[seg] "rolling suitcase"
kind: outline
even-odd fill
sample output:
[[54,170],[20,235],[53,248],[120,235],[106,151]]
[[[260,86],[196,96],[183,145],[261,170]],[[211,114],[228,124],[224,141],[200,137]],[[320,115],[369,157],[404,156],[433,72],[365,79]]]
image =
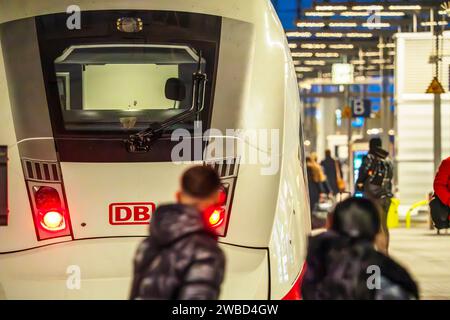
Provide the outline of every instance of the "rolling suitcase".
[[450,226],[449,220],[450,212],[450,207],[447,206],[435,195],[429,204],[430,208],[430,210],[431,218],[436,229],[438,234],[440,233],[440,230],[444,229],[448,229]]

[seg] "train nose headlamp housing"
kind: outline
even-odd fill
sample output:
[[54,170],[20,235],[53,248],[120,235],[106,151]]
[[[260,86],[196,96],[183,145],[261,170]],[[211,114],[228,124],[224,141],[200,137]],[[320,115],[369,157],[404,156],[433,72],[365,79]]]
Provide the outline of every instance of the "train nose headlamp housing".
[[143,24],[142,19],[138,18],[127,17],[124,17],[117,19],[116,25],[118,30],[122,32],[131,33],[137,33],[143,30]]

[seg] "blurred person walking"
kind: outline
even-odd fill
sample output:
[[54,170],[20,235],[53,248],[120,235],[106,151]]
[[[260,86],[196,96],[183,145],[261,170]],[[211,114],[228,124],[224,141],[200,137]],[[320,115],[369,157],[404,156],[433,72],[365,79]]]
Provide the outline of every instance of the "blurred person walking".
[[323,168],[329,185],[333,194],[336,195],[340,192],[345,191],[345,184],[343,178],[342,169],[340,164],[338,160],[334,159],[331,154],[331,150],[327,149],[325,152],[325,159],[320,163]]
[[369,143],[369,151],[368,155],[364,157],[361,165],[356,183],[356,192],[362,192],[365,197],[375,202],[381,209],[381,225],[382,235],[378,238],[377,243],[378,249],[388,255],[389,245],[389,230],[387,224],[387,218],[393,195],[392,190],[393,168],[392,161],[388,158],[389,153],[382,149],[382,142],[380,138],[372,138]]
[[198,300],[218,298],[224,275],[225,259],[223,252],[218,246],[217,237],[207,226],[203,212],[219,202],[221,183],[220,179],[215,170],[208,166],[196,166],[187,170],[182,176],[180,191],[176,193],[177,203],[160,206],[155,212],[150,223],[150,236],[141,243],[137,250],[134,261],[134,278],[132,284],[130,299]]
[[419,298],[417,285],[405,269],[390,258],[375,249],[375,240],[380,231],[380,215],[378,206],[368,199],[360,198],[350,198],[338,204],[330,218],[330,227],[328,231],[311,238],[309,242],[306,263],[306,271],[301,288],[303,299],[308,300],[411,300]]
[[324,174],[320,165],[313,159],[317,159],[317,157],[313,152],[311,155],[306,157],[306,164],[307,168],[308,182],[310,202],[310,208],[311,212],[313,212],[322,198],[323,198],[325,194],[329,193],[329,188],[327,187],[326,178]]

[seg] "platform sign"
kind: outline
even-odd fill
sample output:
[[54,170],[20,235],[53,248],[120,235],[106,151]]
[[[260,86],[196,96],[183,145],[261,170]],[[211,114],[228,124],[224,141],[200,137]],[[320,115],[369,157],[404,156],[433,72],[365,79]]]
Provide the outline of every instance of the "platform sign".
[[367,99],[354,99],[352,102],[352,115],[353,117],[357,117],[370,118],[371,114],[371,100]]
[[332,65],[332,83],[335,84],[352,84],[354,81],[354,67],[352,64],[340,63],[336,63]]
[[428,94],[444,94],[445,92],[445,91],[442,85],[437,77],[434,77],[426,92]]

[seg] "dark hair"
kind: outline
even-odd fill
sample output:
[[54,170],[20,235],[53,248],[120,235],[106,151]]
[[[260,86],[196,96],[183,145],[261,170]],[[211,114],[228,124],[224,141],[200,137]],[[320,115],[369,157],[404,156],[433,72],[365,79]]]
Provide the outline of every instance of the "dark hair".
[[332,155],[331,156],[331,151],[332,150],[328,149],[326,150],[325,151],[325,156],[327,157],[331,157]]
[[369,150],[372,151],[376,150],[377,149],[382,147],[382,140],[380,138],[376,137],[377,138],[372,138],[369,142]]
[[362,198],[357,198],[353,197],[345,200],[337,205],[332,215],[331,228],[333,230],[348,237],[373,241],[380,230],[380,212],[378,206],[368,199]]
[[191,196],[196,198],[203,199],[207,198],[220,189],[221,185],[221,181],[216,171],[212,167],[208,166],[202,166],[198,165],[200,166],[195,166],[185,171],[181,179],[181,186],[183,191],[187,194]]

